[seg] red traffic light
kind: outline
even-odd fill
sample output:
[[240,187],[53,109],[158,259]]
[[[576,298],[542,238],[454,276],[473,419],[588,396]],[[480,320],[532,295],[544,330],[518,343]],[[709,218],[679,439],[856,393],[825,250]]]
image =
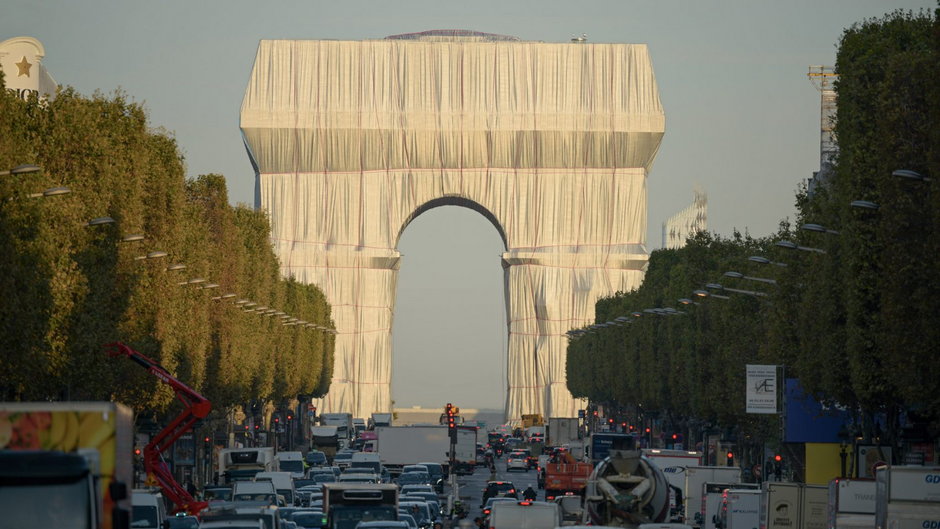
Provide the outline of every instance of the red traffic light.
[[615,423],[614,422],[614,420],[615,419],[612,418],[608,419],[608,422],[611,424]]
[[292,420],[292,415],[290,414],[287,415],[287,419],[288,421]]
[[675,434],[671,434],[673,435],[671,436],[673,440],[677,440],[678,439],[678,435],[674,433]]
[[134,453],[136,456],[140,456],[141,454],[141,450],[140,448],[136,448],[134,449]]
[[728,451],[726,455],[727,458],[729,459],[733,459],[734,455],[732,451]]
[[645,433],[649,433],[651,432],[651,428],[650,427],[646,427],[645,429]]
[[598,411],[594,410],[596,411],[593,411],[593,416],[596,417],[598,416]]
[[275,417],[274,420],[275,423],[279,423],[279,417]]
[[208,436],[204,438],[204,442],[207,443],[211,442],[210,441],[210,436],[209,438]]
[[782,457],[780,454],[776,454],[774,457],[774,461],[778,462],[782,461]]

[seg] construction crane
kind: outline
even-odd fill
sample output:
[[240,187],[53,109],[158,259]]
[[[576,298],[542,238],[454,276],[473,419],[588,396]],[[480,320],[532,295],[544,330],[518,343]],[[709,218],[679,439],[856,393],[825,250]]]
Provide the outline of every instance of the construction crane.
[[207,506],[208,502],[196,501],[188,491],[175,480],[167,464],[163,459],[163,452],[171,448],[176,441],[185,433],[191,430],[197,421],[206,417],[211,409],[211,403],[203,396],[171,375],[168,371],[150,358],[120,342],[114,342],[104,345],[110,357],[126,356],[146,369],[164,383],[172,387],[177,397],[184,404],[184,409],[170,424],[155,435],[143,450],[144,465],[147,476],[155,479],[165,494],[176,506],[175,512],[185,512],[195,515]]

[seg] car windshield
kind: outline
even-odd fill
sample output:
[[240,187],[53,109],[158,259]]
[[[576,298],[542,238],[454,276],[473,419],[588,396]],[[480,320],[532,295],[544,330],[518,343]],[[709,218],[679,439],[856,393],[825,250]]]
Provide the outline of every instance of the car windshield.
[[414,517],[419,525],[423,525],[428,522],[430,522],[430,510],[426,504],[416,503],[401,503],[401,510],[403,510]]
[[158,528],[157,517],[157,510],[156,506],[140,505],[134,505],[133,509],[131,527],[150,528]]
[[175,516],[167,519],[169,529],[198,529],[199,525],[197,517],[192,516]]
[[301,513],[296,513],[292,515],[291,520],[301,527],[306,528],[320,528],[326,525],[326,516],[321,512],[305,512]]
[[299,473],[303,473],[304,469],[303,462],[299,460],[280,460],[279,463],[279,467],[281,471],[286,472]]
[[331,529],[354,529],[359,522],[366,521],[393,521],[397,519],[397,514],[393,506],[379,505],[336,505],[331,507]]
[[402,484],[427,483],[430,478],[426,472],[408,472],[400,475],[398,482]]
[[88,482],[84,480],[79,480],[72,483],[54,484],[44,484],[41,488],[28,486],[18,486],[12,483],[4,482],[0,488],[0,510],[3,514],[2,526],[21,528],[38,528],[53,527],[59,529],[82,528],[90,526],[90,515],[87,499],[89,492],[87,488]]
[[224,501],[230,501],[232,493],[232,488],[206,488],[204,491],[204,500],[207,501],[217,500]]

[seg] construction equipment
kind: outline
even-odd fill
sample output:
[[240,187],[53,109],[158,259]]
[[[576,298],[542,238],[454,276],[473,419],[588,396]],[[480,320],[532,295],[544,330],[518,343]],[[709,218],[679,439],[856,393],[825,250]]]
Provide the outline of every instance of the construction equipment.
[[585,492],[585,510],[592,525],[599,525],[634,528],[646,523],[662,523],[668,521],[669,509],[668,483],[662,471],[638,450],[620,449],[614,446],[610,451],[610,455],[598,464],[588,479]]
[[171,375],[168,371],[150,358],[120,342],[105,344],[109,357],[126,356],[146,369],[160,380],[173,388],[176,395],[184,406],[184,410],[167,426],[157,433],[143,449],[144,465],[148,478],[152,477],[160,486],[165,494],[176,506],[175,512],[183,511],[194,515],[208,506],[208,502],[196,501],[183,486],[174,479],[169,467],[163,459],[163,452],[169,450],[182,435],[191,430],[197,421],[206,417],[211,409],[211,403],[203,396]]

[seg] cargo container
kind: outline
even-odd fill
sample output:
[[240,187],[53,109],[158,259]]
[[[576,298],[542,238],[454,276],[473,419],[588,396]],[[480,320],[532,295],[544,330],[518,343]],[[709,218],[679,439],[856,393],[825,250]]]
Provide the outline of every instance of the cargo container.
[[827,510],[828,524],[829,529],[871,529],[875,526],[876,495],[876,485],[873,479],[853,479],[839,478],[831,481],[828,488],[828,506]]
[[887,466],[876,469],[876,500],[875,527],[879,529],[940,529],[940,467],[908,466]]

